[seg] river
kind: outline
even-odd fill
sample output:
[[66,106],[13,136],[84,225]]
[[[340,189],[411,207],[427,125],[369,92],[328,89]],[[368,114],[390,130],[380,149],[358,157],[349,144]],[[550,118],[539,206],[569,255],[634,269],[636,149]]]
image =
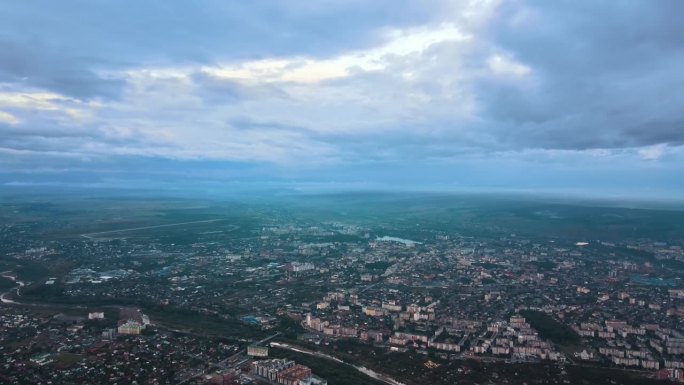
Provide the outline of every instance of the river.
[[8,272],[2,272],[0,276],[10,279],[17,284],[17,286],[8,291],[1,294],[0,297],[0,302],[8,304],[18,304],[18,302],[6,298],[12,291],[16,291],[17,296],[20,296],[20,289],[25,286],[25,283],[16,279],[16,276],[9,275]]

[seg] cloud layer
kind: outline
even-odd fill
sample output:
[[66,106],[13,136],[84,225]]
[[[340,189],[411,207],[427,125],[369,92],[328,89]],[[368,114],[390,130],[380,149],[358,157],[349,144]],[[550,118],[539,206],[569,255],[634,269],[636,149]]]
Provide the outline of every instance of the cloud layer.
[[0,4],[0,173],[7,180],[23,176],[80,174],[98,178],[111,174],[125,175],[136,162],[153,175],[173,174],[180,163],[206,178],[245,177],[259,168],[258,177],[325,180],[342,179],[350,183],[406,177],[417,183],[495,185],[484,173],[509,186],[525,185],[525,170],[534,170],[539,185],[566,173],[572,185],[589,187],[584,170],[626,186],[631,173],[650,181],[650,188],[672,188],[668,176],[684,172],[684,39],[684,26],[678,21],[684,7],[678,0],[648,2],[447,0],[413,1],[212,1],[186,2],[140,1],[132,5],[114,1],[77,1],[66,4],[44,0]]

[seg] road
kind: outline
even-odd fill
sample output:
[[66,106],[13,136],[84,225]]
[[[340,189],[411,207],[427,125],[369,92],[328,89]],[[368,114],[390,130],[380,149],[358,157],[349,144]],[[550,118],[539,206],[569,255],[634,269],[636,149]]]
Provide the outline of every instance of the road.
[[275,334],[265,338],[251,345],[260,345],[267,342],[280,335],[281,333],[279,332],[275,333]]
[[93,239],[93,235],[111,234],[115,233],[131,231],[142,230],[157,228],[169,227],[201,223],[208,223],[222,221],[225,219],[212,219],[210,220],[206,220],[176,223],[159,225],[130,228],[121,229],[89,233],[81,234],[81,236],[86,238]]
[[357,293],[358,294],[360,294],[376,286],[381,284],[382,282],[382,281],[370,285],[364,288]]
[[406,385],[386,375],[361,366],[357,366],[346,362],[336,357],[326,354],[283,343],[272,342],[270,345],[273,347],[280,348],[329,360],[339,363],[347,365],[354,368],[359,372],[379,381],[389,385]]

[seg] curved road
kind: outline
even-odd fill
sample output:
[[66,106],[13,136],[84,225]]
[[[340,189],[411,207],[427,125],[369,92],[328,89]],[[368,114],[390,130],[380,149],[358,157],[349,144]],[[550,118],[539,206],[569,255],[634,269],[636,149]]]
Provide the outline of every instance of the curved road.
[[395,379],[383,374],[361,366],[357,366],[346,362],[336,357],[326,354],[283,343],[276,342],[272,342],[269,344],[273,347],[294,351],[300,353],[330,360],[343,364],[348,365],[360,372],[374,379],[389,385],[405,385],[405,384],[396,380]]

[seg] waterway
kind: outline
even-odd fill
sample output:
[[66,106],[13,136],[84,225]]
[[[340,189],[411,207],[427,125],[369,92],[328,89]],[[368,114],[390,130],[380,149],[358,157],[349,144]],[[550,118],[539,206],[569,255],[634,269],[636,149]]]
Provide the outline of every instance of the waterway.
[[5,292],[0,295],[0,302],[8,304],[17,304],[19,303],[10,299],[6,298],[12,291],[16,292],[17,296],[20,296],[20,289],[25,286],[25,282],[17,280],[16,276],[9,275],[8,272],[0,273],[0,276],[10,279],[18,285],[9,291]]

